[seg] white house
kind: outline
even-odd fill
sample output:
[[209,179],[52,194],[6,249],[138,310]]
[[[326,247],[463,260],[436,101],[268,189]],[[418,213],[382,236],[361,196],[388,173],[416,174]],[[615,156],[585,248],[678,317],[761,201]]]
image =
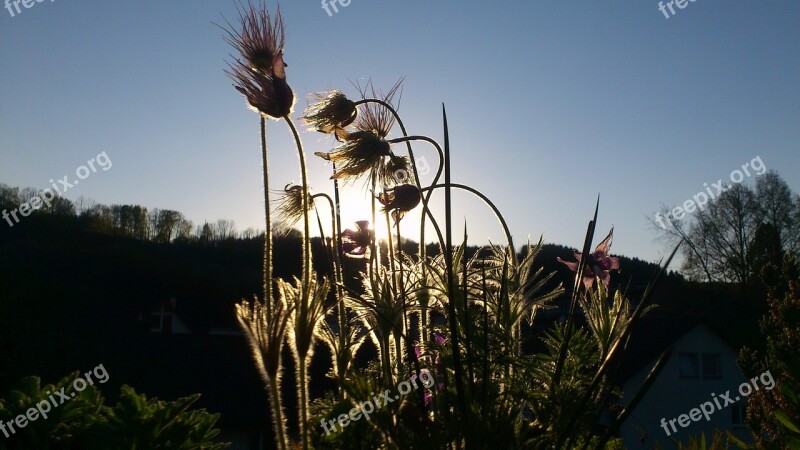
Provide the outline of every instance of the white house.
[[747,381],[737,365],[737,351],[699,319],[673,318],[660,318],[641,323],[632,336],[632,353],[624,358],[630,362],[622,367],[619,381],[624,393],[622,404],[627,405],[640,388],[661,353],[668,348],[673,349],[670,357],[650,388],[619,431],[627,449],[651,449],[657,442],[664,448],[675,448],[672,439],[686,443],[689,435],[699,436],[703,431],[708,439],[715,430],[731,433],[746,442],[753,442],[743,422],[746,399],[740,392],[740,386]]

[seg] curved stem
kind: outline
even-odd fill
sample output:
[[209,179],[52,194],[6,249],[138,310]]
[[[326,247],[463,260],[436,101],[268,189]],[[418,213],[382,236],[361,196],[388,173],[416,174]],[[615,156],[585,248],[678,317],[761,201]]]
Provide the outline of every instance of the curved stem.
[[[345,337],[345,333],[347,314],[344,302],[343,281],[343,274],[341,258],[341,226],[338,219],[338,213],[333,200],[327,194],[321,193],[312,195],[311,199],[321,198],[325,198],[330,205],[333,237],[331,243],[332,247],[332,252],[331,261],[333,265],[334,276],[336,280],[336,296],[339,331],[338,333],[339,351],[343,353],[336,358],[336,371],[338,382],[338,392],[341,398],[344,398],[345,393],[343,387],[343,383],[346,376],[346,370],[349,362],[345,360],[343,351],[347,343]],[[336,194],[338,194],[338,185],[336,189]]]
[[[508,244],[511,253],[512,263],[516,265],[516,253],[514,248],[513,239],[507,224],[503,216],[491,200],[479,191],[469,186],[455,183],[451,183],[450,187],[461,189],[472,193],[482,199],[492,210],[503,228]],[[437,189],[446,187],[445,183],[438,185],[434,185],[421,189],[424,191]]]
[[[415,136],[415,139],[411,139],[405,140],[411,162],[415,180],[418,188],[422,189],[421,183],[414,154],[411,145],[411,140],[424,140],[433,144],[439,154],[439,166],[433,184],[436,184],[443,170],[444,158],[442,149],[434,140],[421,136]],[[440,250],[443,251],[444,247],[444,239],[438,224],[428,206],[430,195],[422,199],[423,207],[423,216],[421,220],[421,228],[419,248],[420,261],[424,260],[426,252],[424,236],[425,220],[425,214],[427,214],[437,233],[440,245]],[[375,103],[381,105],[392,113],[400,128],[404,138],[408,138],[409,136],[402,120],[394,108],[389,103],[379,99],[374,98],[370,98],[355,102],[356,106],[367,103]],[[399,138],[402,140],[394,140],[398,142],[403,142],[403,138]]]
[[303,194],[302,195],[302,206],[304,218],[303,260],[302,287],[303,285],[303,302],[308,302],[308,294],[312,267],[310,239],[310,226],[308,202],[309,200],[309,192],[305,157],[302,143],[296,128],[288,115],[284,117],[291,130],[296,143],[300,164]]

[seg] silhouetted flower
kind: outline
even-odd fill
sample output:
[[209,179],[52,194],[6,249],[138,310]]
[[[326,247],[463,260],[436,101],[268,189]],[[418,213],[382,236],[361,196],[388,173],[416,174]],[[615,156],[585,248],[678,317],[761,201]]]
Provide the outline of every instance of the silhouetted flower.
[[344,253],[350,256],[363,256],[371,245],[372,239],[372,230],[369,229],[369,221],[356,221],[357,230],[347,229],[342,232],[342,249]]
[[410,157],[390,155],[388,161],[383,165],[383,169],[379,176],[379,181],[381,186],[386,189],[399,184],[412,184],[414,181],[413,174],[413,170],[411,166]]
[[[284,222],[288,226],[292,226],[304,217],[303,204],[302,200],[303,192],[303,186],[287,184],[277,201],[276,213]],[[307,206],[309,210],[313,207],[313,199],[309,195]]]
[[347,181],[352,181],[366,173],[378,174],[382,169],[385,157],[391,155],[389,143],[369,131],[358,131],[348,134],[341,145],[337,147],[330,153],[317,152],[315,155],[332,162],[336,165],[336,171],[332,178]]
[[[608,256],[613,236],[613,226],[606,238],[597,246],[592,254],[588,255],[583,276],[583,282],[586,289],[589,290],[594,283],[596,278],[600,278],[603,285],[607,287],[610,282],[610,270],[619,270],[620,266],[618,258]],[[556,258],[571,270],[578,271],[582,257],[581,253],[575,252],[576,262],[572,262],[564,261],[560,258]]]
[[421,197],[421,193],[417,186],[409,184],[401,184],[389,189],[379,195],[378,200],[383,206],[383,211],[390,211],[394,220],[399,220],[407,212],[413,209],[420,203]]
[[344,94],[337,90],[326,93],[313,94],[314,103],[307,108],[304,114],[304,118],[307,124],[311,126],[314,130],[325,133],[334,133],[338,136],[344,136],[344,128],[351,124],[356,118],[357,114],[357,109],[354,102],[348,99]]
[[236,30],[229,24],[230,29],[224,29],[227,33],[225,40],[239,52],[240,57],[234,57],[234,62],[228,62],[229,69],[225,72],[234,82],[234,87],[246,97],[250,106],[264,115],[278,119],[290,114],[294,101],[294,94],[286,82],[285,65],[283,57],[285,39],[283,23],[279,8],[273,21],[265,6],[257,8],[251,2],[245,10],[239,10],[240,20],[240,29]]
[[[368,173],[372,180],[384,182],[383,178],[386,174],[385,163],[385,158],[392,156],[390,144],[385,140],[395,123],[394,114],[383,105],[375,103],[361,104],[351,131],[340,128],[336,130],[337,138],[343,142],[330,153],[314,153],[320,157],[336,164],[336,172],[332,178],[348,181],[352,181]],[[393,98],[400,86],[401,79],[385,96],[373,89],[371,98],[377,98],[390,105]],[[366,88],[361,90],[362,98],[366,98]]]

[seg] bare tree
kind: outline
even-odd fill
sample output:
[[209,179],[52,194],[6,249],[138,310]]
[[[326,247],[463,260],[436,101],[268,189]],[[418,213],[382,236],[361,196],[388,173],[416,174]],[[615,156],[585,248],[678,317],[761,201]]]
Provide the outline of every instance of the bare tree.
[[770,171],[758,179],[756,183],[756,197],[762,222],[772,225],[777,231],[781,246],[784,250],[796,252],[800,249],[800,224],[797,220],[800,206],[800,197],[792,194],[791,190],[782,178],[775,171]]
[[234,222],[229,220],[219,219],[213,227],[214,237],[215,241],[221,241],[227,239],[236,237],[235,224]]
[[[662,206],[655,219],[649,220],[655,230],[665,239],[671,242],[685,240],[683,272],[689,279],[726,282],[748,283],[760,269],[753,259],[757,254],[761,260],[777,257],[775,252],[800,251],[800,197],[792,193],[782,178],[772,171],[757,180],[755,190],[740,184],[733,184],[704,207],[695,212],[691,219],[677,220],[670,214],[670,209]],[[776,249],[771,235],[778,244]]]

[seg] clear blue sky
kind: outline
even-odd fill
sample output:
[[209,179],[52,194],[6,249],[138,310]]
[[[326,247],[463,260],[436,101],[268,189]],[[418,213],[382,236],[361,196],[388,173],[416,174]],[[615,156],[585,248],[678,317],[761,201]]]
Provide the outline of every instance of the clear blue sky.
[[[350,82],[371,77],[377,87],[389,87],[401,76],[406,77],[400,110],[411,133],[441,138],[441,102],[447,104],[453,156],[453,180],[475,186],[493,199],[508,218],[518,244],[544,233],[546,241],[579,247],[598,192],[601,196],[599,233],[616,226],[614,252],[654,260],[667,251],[645,219],[663,204],[677,205],[758,155],[768,168],[777,170],[795,192],[800,191],[800,5],[793,1],[758,2],[698,0],[667,20],[653,0],[602,2],[566,1],[419,1],[355,0],[330,18],[317,0],[287,1],[282,4],[287,32],[288,80],[299,98],[294,116],[302,114],[308,92],[337,88],[353,94]],[[0,183],[43,188],[104,150],[114,164],[111,170],[94,174],[66,194],[67,198],[89,197],[103,203],[134,203],[183,211],[195,224],[222,218],[234,220],[238,229],[262,226],[260,159],[256,115],[249,111],[222,71],[229,50],[216,26],[221,14],[235,19],[233,1],[58,1],[37,3],[13,17],[3,8],[0,19]],[[273,189],[299,179],[296,157],[284,123],[269,122]],[[456,219],[467,219],[472,242],[502,241],[500,229],[487,210],[469,197],[458,195]],[[318,191],[329,190],[329,167],[310,155],[311,185]],[[305,134],[308,153],[328,149],[331,143],[319,134]],[[356,220],[365,207],[345,206],[345,220]],[[433,165],[435,156],[422,145],[417,152]]]

